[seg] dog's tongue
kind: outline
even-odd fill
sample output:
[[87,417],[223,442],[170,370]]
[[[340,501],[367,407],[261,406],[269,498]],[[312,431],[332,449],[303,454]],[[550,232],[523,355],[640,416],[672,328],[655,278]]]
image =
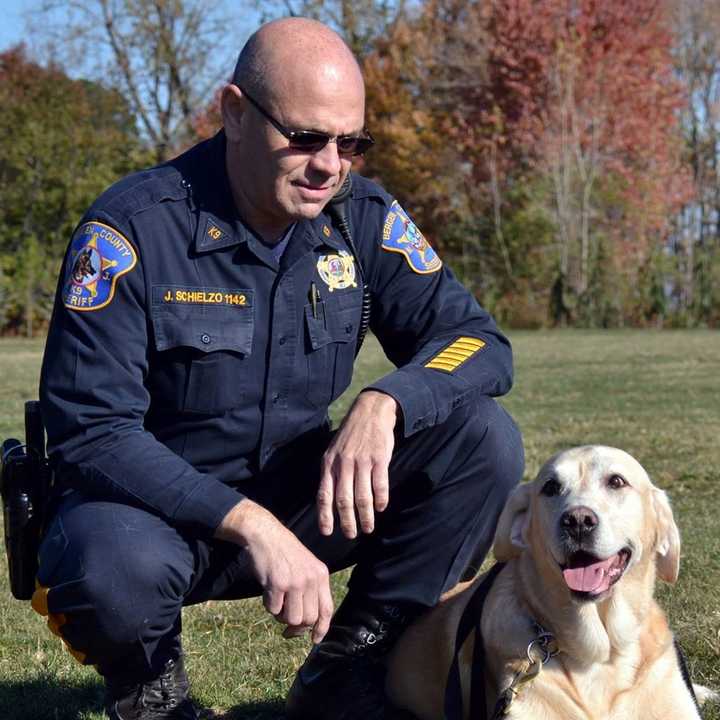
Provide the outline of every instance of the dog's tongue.
[[615,561],[617,557],[612,557],[605,560],[599,561],[586,566],[573,568],[567,568],[563,570],[563,575],[566,583],[571,590],[583,592],[603,592],[609,588],[610,582],[609,568]]

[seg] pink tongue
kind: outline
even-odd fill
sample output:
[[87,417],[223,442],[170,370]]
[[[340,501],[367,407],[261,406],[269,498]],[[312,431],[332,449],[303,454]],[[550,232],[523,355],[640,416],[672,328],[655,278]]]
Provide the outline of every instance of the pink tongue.
[[570,568],[563,570],[563,575],[568,587],[572,590],[584,592],[602,592],[608,589],[610,584],[609,568],[616,561],[616,556],[607,559],[584,567]]

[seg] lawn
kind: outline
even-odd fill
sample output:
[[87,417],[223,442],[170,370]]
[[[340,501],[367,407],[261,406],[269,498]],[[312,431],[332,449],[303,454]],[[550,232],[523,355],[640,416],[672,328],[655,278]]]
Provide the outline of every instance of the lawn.
[[[553,452],[572,445],[594,443],[617,445],[638,457],[656,483],[669,492],[683,539],[681,575],[676,588],[659,588],[659,597],[690,659],[694,680],[720,689],[720,524],[717,519],[720,478],[720,334],[708,331],[561,331],[512,333],[516,359],[516,385],[504,402],[524,432],[528,479]],[[255,600],[241,603],[212,603],[187,610],[184,616],[184,639],[195,700],[205,709],[203,718],[268,720],[281,716],[282,699],[309,645],[302,639],[283,641],[279,627]],[[102,690],[93,671],[76,664],[28,607],[10,598],[4,553],[0,559],[0,719],[5,720],[99,720]],[[23,400],[36,396],[42,342],[2,339],[0,351],[0,437],[20,434]],[[355,391],[389,367],[375,341],[369,339],[358,362]],[[350,402],[352,389],[333,408],[334,418],[341,417]],[[334,577],[335,598],[341,598],[345,575]],[[706,720],[720,720],[720,707],[711,707],[705,711]]]

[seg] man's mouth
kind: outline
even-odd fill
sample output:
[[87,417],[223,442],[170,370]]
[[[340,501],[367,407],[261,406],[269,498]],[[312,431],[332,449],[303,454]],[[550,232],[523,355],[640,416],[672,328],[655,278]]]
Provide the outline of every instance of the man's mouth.
[[328,185],[320,186],[307,183],[295,182],[294,184],[306,195],[323,197],[332,192],[334,185]]
[[574,595],[582,599],[596,599],[605,592],[621,578],[627,568],[632,552],[627,546],[611,557],[602,559],[583,550],[575,552],[570,555],[566,564],[561,566],[563,577],[568,587]]

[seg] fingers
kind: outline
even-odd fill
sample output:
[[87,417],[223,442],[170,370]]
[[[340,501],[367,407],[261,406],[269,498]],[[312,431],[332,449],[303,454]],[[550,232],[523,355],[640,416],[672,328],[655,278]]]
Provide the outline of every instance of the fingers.
[[282,622],[290,626],[302,626],[304,623],[304,611],[305,593],[312,593],[311,589],[304,592],[295,590],[285,594],[285,602],[284,607],[278,618]]
[[330,465],[323,463],[323,469],[321,474],[321,478],[316,498],[319,529],[322,535],[328,536],[332,534],[334,527],[333,511],[334,489],[334,480],[330,469]]
[[371,476],[371,466],[366,463],[358,463],[355,468],[354,489],[354,503],[361,529],[365,533],[369,533],[373,532],[375,523],[374,512],[374,494],[373,489],[374,485]]
[[389,502],[389,464],[385,462],[375,466],[372,477],[372,493],[374,500],[374,507],[375,511],[380,512],[384,511],[387,507]]
[[318,523],[322,535],[330,535],[333,531],[333,505],[337,512],[342,534],[350,540],[358,536],[358,522],[363,533],[373,533],[375,526],[375,511],[381,512],[386,509],[389,501],[389,487],[388,462],[383,460],[374,464],[369,460],[350,458],[344,458],[339,455],[324,458],[320,484],[317,495]]
[[312,639],[314,643],[319,643],[328,631],[334,608],[330,586],[328,568],[322,563],[318,563],[313,570],[313,577],[308,580],[309,584],[304,588],[300,590],[284,593],[284,605],[280,613],[276,614],[276,620],[288,624],[283,633],[283,637],[288,638],[303,636],[308,630],[312,630]]
[[357,538],[357,525],[355,512],[354,491],[355,464],[353,460],[337,457],[332,466],[336,469],[335,496],[335,504],[341,529],[344,536],[349,539]]
[[279,615],[283,609],[285,592],[283,592],[271,589],[266,589],[263,594],[263,604],[266,610],[271,614],[275,616]]
[[323,639],[328,630],[334,609],[332,595],[330,590],[329,577],[328,581],[322,584],[319,589],[318,600],[318,619],[313,628],[312,635],[312,641],[317,644]]

